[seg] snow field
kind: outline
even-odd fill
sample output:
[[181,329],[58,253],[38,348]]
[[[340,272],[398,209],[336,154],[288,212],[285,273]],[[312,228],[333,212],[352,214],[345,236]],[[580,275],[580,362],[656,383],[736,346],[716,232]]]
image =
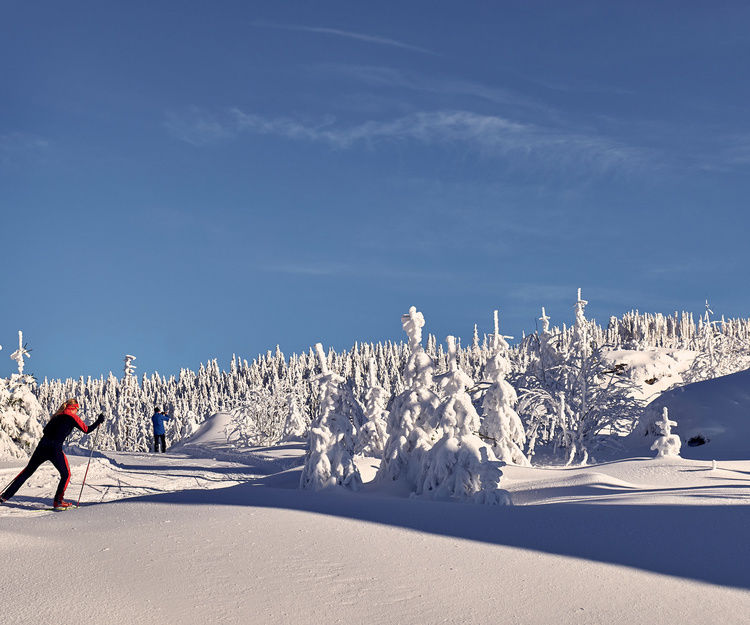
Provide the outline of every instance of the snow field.
[[[635,459],[583,468],[505,467],[504,486],[512,493],[516,507],[489,507],[384,495],[381,490],[354,493],[298,490],[302,450],[297,450],[296,469],[283,469],[293,450],[288,448],[277,460],[271,450],[260,450],[257,466],[281,470],[263,475],[220,460],[167,455],[123,454],[97,460],[92,483],[100,490],[110,484],[110,497],[149,493],[61,513],[0,508],[0,554],[13,560],[0,570],[0,583],[7,594],[3,623],[9,625],[54,621],[62,610],[69,622],[122,624],[133,623],[383,624],[468,623],[567,624],[657,622],[741,624],[750,609],[747,530],[750,498],[750,461],[735,462],[711,471],[710,463],[682,460]],[[77,457],[73,476],[82,476],[84,458]],[[377,464],[377,460],[358,458],[360,466]],[[71,575],[79,590],[70,592],[68,586]],[[46,485],[50,496],[56,478]]]
[[[108,452],[107,457],[98,455],[92,458],[81,500],[83,506],[147,495],[197,488],[224,488],[249,480],[248,466],[206,459],[195,459],[187,457],[162,456],[158,458],[144,454]],[[53,495],[60,476],[50,463],[44,463],[26,483],[15,497],[0,508],[0,516],[35,516],[49,514],[45,509],[51,507]],[[66,500],[76,503],[81,492],[81,482],[85,474],[88,457],[67,455],[71,471],[71,480],[66,491]],[[0,480],[5,484],[10,482],[21,469],[23,465],[0,469]]]
[[[465,390],[473,381],[458,369],[455,344],[449,340],[448,371],[435,379],[446,385],[442,400],[430,390],[434,363],[420,344],[423,319],[414,308],[402,319],[412,347],[405,368],[405,389],[391,408],[391,441],[380,458],[358,455],[355,444],[339,434],[365,421],[339,375],[328,369],[328,356],[318,349],[323,375],[332,385],[322,396],[320,458],[329,462],[304,462],[305,444],[294,441],[271,447],[248,447],[227,436],[233,415],[218,413],[167,455],[105,451],[92,460],[82,509],[60,513],[46,512],[58,476],[46,465],[0,513],[0,553],[13,555],[11,564],[0,568],[0,585],[12,599],[2,613],[4,623],[52,622],[61,613],[80,623],[392,623],[396,624],[455,623],[745,623],[750,612],[750,549],[746,536],[750,520],[750,465],[747,452],[749,398],[746,372],[664,393],[649,409],[675,419],[656,429],[650,416],[627,438],[610,437],[611,446],[590,466],[584,429],[572,430],[571,393],[559,395],[560,441],[574,451],[543,466],[503,465],[501,475],[488,445],[476,439],[479,468],[466,473],[510,496],[514,506],[479,506],[456,503],[478,488],[453,488],[463,478],[446,470],[458,466],[455,440],[467,449],[480,422]],[[619,399],[596,418],[608,436],[617,432],[629,392],[643,397],[682,376],[694,357],[682,349],[621,350],[609,361],[588,367],[588,332],[579,291],[575,324],[568,338],[581,354],[577,362],[588,371],[584,397],[604,375],[621,386]],[[511,393],[503,392],[487,412],[498,418],[492,439],[512,441],[521,452],[522,436],[514,434]],[[682,445],[683,455],[654,458],[649,448],[656,436],[668,436],[671,424],[683,440],[690,431],[708,435],[704,445]],[[300,476],[321,475],[320,485],[345,484],[347,475],[357,475],[357,494],[340,487],[299,490]],[[72,457],[73,480],[67,498],[76,499],[87,456]],[[1,465],[0,478],[8,482],[22,465],[22,460]],[[438,425],[448,453],[425,442]],[[72,567],[81,591],[70,593],[68,567]],[[494,384],[501,386],[507,369],[499,359]],[[366,418],[385,418],[375,401]],[[435,486],[424,495],[408,481]],[[513,446],[499,447],[498,453],[513,455]],[[372,456],[380,456],[381,445],[374,443]],[[414,470],[434,471],[434,480]]]
[[637,350],[617,349],[607,349],[602,352],[603,358],[613,367],[618,364],[626,365],[626,374],[634,382],[638,398],[647,402],[653,400],[670,387],[683,384],[682,376],[690,367],[699,352],[691,350],[650,347]]

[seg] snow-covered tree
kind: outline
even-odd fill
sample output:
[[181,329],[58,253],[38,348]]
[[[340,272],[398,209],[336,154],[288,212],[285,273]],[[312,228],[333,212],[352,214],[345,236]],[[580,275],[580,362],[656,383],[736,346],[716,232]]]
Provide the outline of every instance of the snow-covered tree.
[[642,410],[642,403],[633,395],[633,383],[623,376],[618,376],[602,357],[603,332],[586,319],[584,312],[587,301],[582,300],[580,288],[575,306],[575,322],[570,331],[558,331],[556,337],[549,339],[548,345],[555,341],[556,366],[546,369],[542,378],[537,370],[531,370],[520,377],[521,397],[517,410],[526,426],[529,456],[533,454],[538,443],[545,445],[551,452],[564,451],[568,464],[588,462],[592,449],[608,442],[611,435],[626,434],[631,431]]
[[679,436],[671,433],[671,426],[677,426],[677,422],[669,419],[667,407],[663,407],[661,420],[656,421],[655,425],[661,429],[662,435],[655,440],[650,449],[657,452],[656,458],[667,457],[679,457],[681,446],[681,442]]
[[388,412],[386,408],[388,393],[378,383],[376,372],[376,359],[370,357],[368,375],[368,388],[365,395],[364,415],[366,420],[364,424],[360,429],[358,434],[357,453],[382,459],[384,448],[387,438],[387,420]]
[[17,350],[13,352],[10,356],[11,359],[16,361],[18,365],[18,375],[21,376],[23,375],[24,364],[24,358],[30,357],[30,352],[23,343],[23,335],[21,329],[18,331],[19,345]]
[[178,434],[178,438],[181,439],[187,438],[193,435],[197,431],[200,426],[199,420],[195,412],[188,410],[183,417]]
[[300,407],[300,399],[299,395],[293,392],[286,393],[287,417],[284,426],[282,441],[291,441],[303,439],[307,433],[309,425]]
[[479,450],[480,459],[479,464],[479,475],[480,489],[473,494],[472,502],[485,505],[512,505],[512,501],[508,492],[500,488],[500,482],[503,474],[501,468],[505,463],[499,460],[492,460],[490,457],[490,450],[486,447],[481,447]]
[[321,370],[317,380],[320,386],[320,398],[319,413],[312,425],[309,436],[309,445],[300,481],[300,488],[318,490],[335,486],[341,486],[357,491],[363,482],[353,459],[356,441],[356,429],[363,421],[362,411],[343,377],[329,370],[327,360],[321,344],[317,343],[315,347]]
[[440,384],[446,394],[437,411],[439,440],[423,454],[415,493],[419,495],[468,501],[478,501],[489,504],[509,504],[510,500],[507,492],[499,489],[499,479],[502,475],[501,465],[490,448],[477,435],[480,419],[466,390],[474,384],[472,379],[456,365],[456,339],[448,335],[448,373],[441,375]]
[[482,404],[482,421],[480,429],[480,435],[491,442],[493,453],[503,462],[526,466],[530,464],[523,451],[526,440],[525,432],[521,421],[514,408],[518,400],[516,392],[506,379],[511,371],[511,365],[507,356],[509,345],[499,331],[498,311],[494,311],[495,330],[492,338],[493,352],[485,367],[485,376],[490,385],[484,396]]
[[750,368],[750,338],[737,327],[737,323],[729,322],[722,317],[721,321],[715,321],[710,317],[714,314],[706,300],[704,315],[700,318],[694,342],[697,354],[690,367],[682,376],[684,383],[692,383],[726,375]]
[[136,412],[136,408],[138,389],[138,383],[135,373],[136,366],[132,364],[136,357],[128,354],[124,358],[123,377],[119,395],[116,400],[114,434],[116,449],[121,450],[132,448],[140,449],[139,443],[144,442],[139,440],[138,416]]
[[248,390],[243,401],[230,411],[229,433],[232,438],[236,438],[242,446],[265,446],[277,444],[282,438],[286,421],[288,405],[285,397],[264,387],[261,386]]
[[547,315],[544,307],[542,307],[542,314],[539,319],[542,323],[542,330],[538,337],[538,348],[539,352],[538,359],[537,375],[543,383],[546,383],[547,373],[552,372],[559,364],[559,355],[555,345],[555,338],[550,330],[549,323],[550,319]]
[[[630,311],[619,318],[610,318],[605,329],[585,317],[584,300],[578,298],[575,324],[553,328],[543,308],[539,331],[525,337],[506,351],[512,370],[505,378],[519,393],[520,401],[515,407],[526,429],[526,456],[556,452],[579,463],[585,455],[577,435],[584,429],[584,447],[589,450],[618,433],[627,432],[638,415],[638,406],[628,406],[619,400],[627,375],[612,374],[612,364],[595,364],[596,356],[612,348],[642,349],[651,346],[691,350],[696,356],[692,368],[681,376],[686,383],[726,374],[750,367],[750,319],[708,319],[685,312],[666,315]],[[155,405],[167,407],[174,418],[167,431],[169,443],[186,434],[217,410],[230,411],[246,400],[250,389],[265,388],[270,394],[286,394],[285,385],[290,384],[298,393],[300,409],[308,423],[317,412],[319,389],[312,379],[319,369],[315,350],[286,357],[278,348],[259,355],[250,362],[234,356],[227,371],[221,370],[215,360],[202,364],[196,372],[183,368],[177,376],[103,376],[91,379],[45,380],[33,390],[47,415],[68,397],[77,396],[91,417],[103,411],[109,417],[98,431],[98,445],[105,449],[146,450],[148,445],[151,412]],[[376,359],[376,379],[391,400],[385,404],[393,409],[397,397],[412,386],[411,377],[420,366],[421,352],[408,343],[387,341],[375,344],[358,342],[349,350],[339,353],[331,351],[325,356],[330,370],[347,379],[355,397],[365,403],[369,385],[367,373],[370,358]],[[494,351],[491,336],[477,332],[466,349],[457,348],[458,365],[473,379],[482,379]],[[443,345],[427,334],[425,353],[433,366],[444,370],[447,362]],[[436,426],[429,417],[421,416],[423,433]],[[584,335],[589,358],[581,358],[578,347]],[[587,371],[586,393],[581,393],[580,370]],[[578,427],[583,413],[588,426]],[[434,392],[432,381],[422,387]],[[126,410],[126,393],[133,405]],[[580,330],[583,321],[587,322],[583,335]],[[584,411],[581,397],[588,397]],[[430,434],[427,446],[435,442]]]
[[24,458],[28,456],[42,437],[42,430],[41,423],[44,416],[44,412],[33,391],[35,383],[33,376],[25,374],[13,374],[10,379],[0,378],[0,459],[11,459]]
[[407,314],[401,316],[402,326],[409,339],[409,355],[405,366],[404,381],[408,387],[393,399],[388,417],[388,436],[378,474],[378,479],[390,481],[404,479],[414,488],[418,479],[422,456],[435,442],[434,432],[437,425],[437,410],[440,400],[432,388],[434,384],[433,377],[434,366],[432,359],[425,351],[421,344],[422,330],[425,323],[423,315],[412,306]]
[[126,379],[135,375],[135,371],[136,367],[132,362],[137,358],[132,355],[125,355],[124,360],[125,363],[124,368],[124,375]]

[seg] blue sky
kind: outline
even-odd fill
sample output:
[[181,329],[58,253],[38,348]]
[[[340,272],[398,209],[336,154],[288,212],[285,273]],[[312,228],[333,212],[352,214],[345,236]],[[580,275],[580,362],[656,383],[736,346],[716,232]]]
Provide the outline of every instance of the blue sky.
[[136,354],[138,371],[170,374],[216,357],[225,368],[233,352],[249,359],[278,345],[288,354],[320,341],[341,350],[358,341],[401,340],[400,314],[413,304],[425,313],[429,333],[470,337],[474,322],[488,332],[495,307],[507,334],[533,330],[543,304],[556,324],[570,323],[577,286],[583,288],[589,315],[601,321],[628,311],[700,310],[707,297],[717,315],[748,316],[750,295],[743,286],[747,260],[750,133],[748,72],[750,4],[738,2],[431,2],[154,2],[4,3],[0,23],[0,182],[1,237],[0,376],[16,368],[9,357],[21,328],[34,352],[26,368],[40,378],[121,373],[124,353]]

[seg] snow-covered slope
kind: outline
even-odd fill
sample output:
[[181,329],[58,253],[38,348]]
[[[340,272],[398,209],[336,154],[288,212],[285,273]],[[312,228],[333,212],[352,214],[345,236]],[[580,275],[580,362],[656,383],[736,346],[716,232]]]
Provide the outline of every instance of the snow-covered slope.
[[683,381],[682,374],[688,369],[695,359],[697,352],[688,350],[666,348],[648,347],[640,350],[614,349],[604,350],[602,354],[605,361],[614,369],[619,369],[622,375],[627,375],[634,385],[637,398],[647,402],[652,400],[666,390],[675,385],[681,385]]
[[[750,612],[750,543],[745,539],[750,520],[750,463],[746,443],[749,439],[750,371],[668,392],[652,404],[651,415],[666,404],[682,438],[700,432],[710,440],[700,448],[683,445],[683,458],[652,459],[651,436],[630,437],[628,453],[641,456],[581,467],[504,467],[501,487],[510,493],[515,506],[493,507],[409,498],[393,484],[372,481],[380,461],[373,458],[355,458],[365,483],[358,493],[298,490],[305,445],[294,442],[269,448],[239,448],[226,436],[229,414],[219,413],[207,420],[194,435],[165,454],[102,452],[93,458],[81,509],[58,513],[46,511],[57,480],[55,469],[45,464],[11,502],[0,507],[0,584],[6,598],[0,606],[0,623],[10,625],[66,620],[80,625],[181,624],[321,625],[331,623],[414,625],[495,623],[574,625],[655,622],[659,623],[744,625]],[[618,353],[612,363],[628,362],[628,375],[649,387],[680,374],[684,360],[658,351],[646,356]],[[71,456],[70,498],[76,499],[88,457]],[[22,461],[0,462],[0,480],[6,484],[18,471]]]
[[172,447],[175,450],[190,447],[206,447],[225,446],[228,438],[228,430],[231,419],[230,413],[222,412],[214,414],[206,419],[192,435],[184,439],[178,444]]
[[[270,449],[242,450],[247,464],[206,457],[176,452],[164,454],[109,453],[95,458],[83,501],[93,505],[60,513],[41,511],[54,490],[56,475],[51,467],[0,511],[0,583],[4,597],[0,621],[5,625],[65,621],[79,624],[205,624],[209,623],[283,625],[339,623],[413,625],[495,623],[570,625],[643,622],[741,625],[750,611],[750,549],[745,534],[750,521],[750,461],[720,463],[716,470],[703,461],[635,459],[575,468],[505,467],[502,486],[512,493],[516,507],[493,507],[430,501],[396,496],[380,484],[368,484],[358,493],[299,491],[303,447],[291,445]],[[87,458],[71,457],[73,480],[69,491],[77,494]],[[20,465],[0,464],[0,479],[10,480]]]
[[[682,441],[681,455],[685,458],[726,460],[745,459],[750,457],[750,369],[733,374],[680,387],[666,392],[652,402],[647,408],[643,422],[629,439],[627,445],[628,451],[638,454],[651,455],[649,448],[653,438],[651,423],[660,416],[663,406],[668,408],[670,418],[678,422],[673,432],[679,435]],[[696,446],[702,440],[706,442]]]

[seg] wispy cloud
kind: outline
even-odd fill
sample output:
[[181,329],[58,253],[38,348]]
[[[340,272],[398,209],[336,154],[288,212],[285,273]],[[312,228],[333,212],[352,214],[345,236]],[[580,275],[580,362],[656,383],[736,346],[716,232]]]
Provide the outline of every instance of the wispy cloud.
[[697,257],[685,257],[675,261],[666,261],[663,259],[653,260],[649,262],[640,261],[640,270],[645,277],[653,279],[668,279],[677,276],[682,280],[686,276],[703,277],[728,268],[728,262],[726,258],[717,259],[707,258],[704,254]]
[[547,305],[552,302],[557,303],[568,301],[575,302],[576,288],[571,285],[526,283],[512,287],[507,290],[506,295],[509,299],[520,302],[537,304],[538,306]]
[[609,94],[619,96],[631,96],[636,95],[635,91],[631,89],[627,89],[611,85],[595,83],[574,79],[569,77],[563,81],[558,79],[532,78],[527,78],[529,81],[550,90],[555,91],[573,93],[604,94]]
[[281,137],[288,140],[324,143],[335,149],[344,150],[363,145],[373,148],[391,143],[404,142],[426,145],[461,146],[484,157],[511,159],[515,166],[526,162],[562,170],[584,169],[589,171],[634,170],[649,162],[651,156],[645,151],[603,136],[547,126],[521,122],[495,115],[486,115],[464,110],[443,110],[412,113],[386,120],[369,120],[354,124],[341,124],[333,117],[324,117],[315,123],[287,117],[267,117],[233,108],[219,118],[191,108],[185,115],[169,114],[164,125],[176,138],[195,146],[203,146],[246,133]]
[[352,266],[348,264],[324,261],[314,261],[306,262],[294,261],[273,265],[264,266],[264,269],[269,272],[308,276],[315,276],[319,277],[334,276],[352,275],[356,272]]
[[652,294],[623,285],[598,287],[589,287],[585,279],[580,283],[555,284],[543,283],[527,283],[513,285],[507,288],[506,295],[510,300],[529,306],[548,307],[548,313],[552,306],[559,310],[574,307],[577,297],[577,287],[582,287],[582,299],[589,301],[588,318],[592,307],[605,307],[609,309],[617,307],[624,311],[629,310],[640,301],[647,301],[653,298]]
[[421,53],[433,55],[438,54],[433,51],[422,47],[409,44],[396,40],[384,37],[326,27],[315,27],[291,24],[276,23],[260,21],[256,21],[251,24],[256,27],[265,28],[271,28],[328,35],[352,39],[374,44],[399,48]]
[[8,164],[20,158],[26,158],[44,151],[49,147],[49,142],[45,139],[37,135],[20,132],[13,132],[6,134],[0,134],[0,164]]
[[350,262],[344,263],[317,259],[305,261],[297,260],[283,263],[264,265],[262,269],[269,272],[320,278],[332,277],[343,278],[349,277],[379,279],[404,282],[421,281],[439,281],[443,283],[447,280],[468,280],[470,274],[436,268],[431,271],[416,270],[400,266],[389,266],[380,261],[371,263],[365,262],[356,263]]
[[350,126],[338,125],[332,118],[311,126],[289,118],[269,118],[233,109],[231,113],[234,126],[238,131],[267,135],[276,135],[292,140],[302,140],[322,142],[338,149],[347,149],[359,144],[375,145],[386,141],[410,141],[427,145],[462,144],[487,156],[513,157],[519,160],[527,159],[564,169],[583,165],[596,170],[638,167],[647,157],[644,152],[604,137],[522,123],[494,115],[484,115],[466,111],[445,111],[419,112],[389,120],[372,120]]
[[229,126],[222,123],[208,113],[193,107],[184,113],[167,112],[164,127],[174,136],[180,140],[195,146],[205,146],[231,137],[235,134]]
[[372,86],[389,87],[449,96],[468,96],[496,104],[508,105],[541,111],[553,114],[552,108],[513,90],[491,86],[476,82],[451,78],[427,77],[388,67],[360,65],[332,64],[316,65],[317,69],[336,73]]
[[707,171],[721,171],[725,172],[740,169],[746,169],[750,162],[750,134],[740,134],[735,136],[721,137],[721,145],[717,150],[714,158],[703,162],[702,168]]

